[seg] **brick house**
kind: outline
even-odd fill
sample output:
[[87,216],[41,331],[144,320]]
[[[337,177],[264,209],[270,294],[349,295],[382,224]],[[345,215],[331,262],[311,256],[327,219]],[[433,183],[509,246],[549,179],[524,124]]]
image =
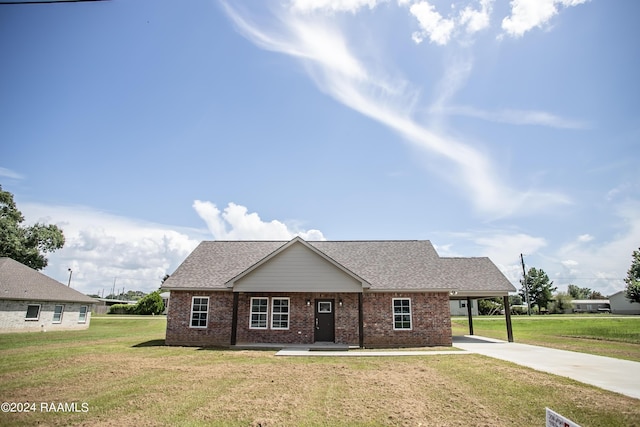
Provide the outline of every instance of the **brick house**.
[[41,273],[10,258],[2,257],[0,261],[0,332],[22,332],[86,329],[90,326],[91,310],[95,301],[89,297]]
[[171,291],[167,320],[166,343],[170,345],[225,346],[260,343],[269,344],[308,344],[326,342],[363,347],[450,346],[452,342],[450,314],[450,299],[464,299],[501,296],[506,298],[515,288],[488,258],[440,258],[429,241],[307,241],[297,237],[289,241],[206,241],[201,243],[163,284],[163,289]]

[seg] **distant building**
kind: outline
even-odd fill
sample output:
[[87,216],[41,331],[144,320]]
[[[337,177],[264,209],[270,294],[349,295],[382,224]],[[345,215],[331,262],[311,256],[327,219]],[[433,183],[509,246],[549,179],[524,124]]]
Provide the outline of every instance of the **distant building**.
[[619,291],[609,297],[611,309],[612,314],[617,314],[640,315],[640,303],[633,303],[628,300],[625,295],[625,291]]
[[87,296],[45,275],[10,258],[2,257],[0,261],[0,332],[52,331],[57,330],[86,329],[90,326],[91,310],[95,302],[93,298]]
[[601,313],[605,312],[607,313],[611,312],[610,300],[606,299],[601,299],[595,300],[571,300],[573,314],[574,313]]

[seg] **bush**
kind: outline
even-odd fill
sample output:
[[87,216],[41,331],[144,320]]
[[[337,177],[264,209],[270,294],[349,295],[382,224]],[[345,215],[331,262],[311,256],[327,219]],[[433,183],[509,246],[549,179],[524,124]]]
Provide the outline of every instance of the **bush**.
[[125,304],[115,304],[109,307],[108,315],[109,314],[136,314],[135,311],[137,305]]
[[164,303],[158,290],[147,295],[138,301],[135,306],[135,314],[144,315],[152,315],[161,314],[164,309]]

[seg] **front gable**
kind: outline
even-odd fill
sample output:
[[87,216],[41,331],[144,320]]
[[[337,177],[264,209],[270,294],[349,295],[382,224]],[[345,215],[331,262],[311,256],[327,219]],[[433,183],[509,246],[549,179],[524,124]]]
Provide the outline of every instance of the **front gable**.
[[364,287],[368,287],[364,281],[300,239],[295,239],[263,260],[228,282],[228,286],[232,287],[234,292],[362,292]]

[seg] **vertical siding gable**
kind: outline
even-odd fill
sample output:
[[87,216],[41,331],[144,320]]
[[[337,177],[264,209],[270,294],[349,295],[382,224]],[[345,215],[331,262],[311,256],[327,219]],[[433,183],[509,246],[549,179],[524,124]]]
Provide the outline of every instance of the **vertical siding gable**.
[[301,243],[296,243],[287,248],[251,272],[234,282],[234,291],[283,292],[362,292],[362,283],[351,276]]

